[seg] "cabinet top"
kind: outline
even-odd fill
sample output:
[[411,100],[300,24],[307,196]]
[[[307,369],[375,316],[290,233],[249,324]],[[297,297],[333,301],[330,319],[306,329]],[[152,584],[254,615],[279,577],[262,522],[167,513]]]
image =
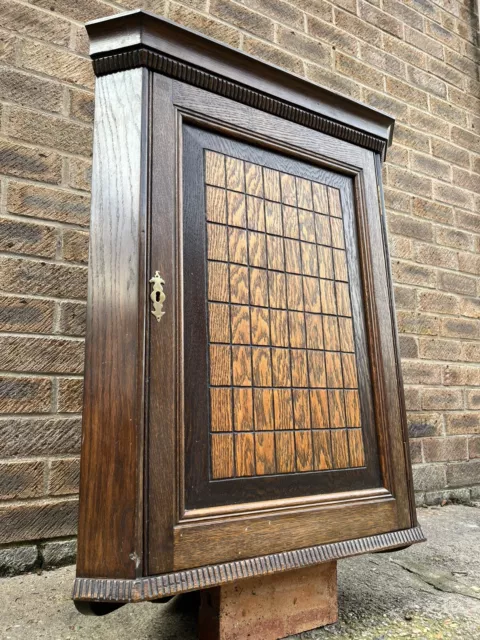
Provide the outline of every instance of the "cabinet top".
[[305,79],[161,17],[142,10],[136,10],[89,22],[86,26],[90,41],[90,51],[96,75],[100,76],[137,67],[144,67],[219,94],[367,148],[385,156],[386,147],[391,144],[394,122],[394,118],[380,111],[320,86]]

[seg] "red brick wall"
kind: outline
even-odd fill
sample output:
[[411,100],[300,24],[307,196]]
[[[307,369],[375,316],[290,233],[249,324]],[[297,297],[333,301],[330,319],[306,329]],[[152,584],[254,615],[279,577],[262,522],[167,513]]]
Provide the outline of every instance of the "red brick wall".
[[83,22],[129,8],[147,8],[396,116],[395,140],[385,168],[386,201],[416,485],[421,502],[452,496],[462,499],[480,495],[480,301],[480,88],[474,0],[183,0],[125,0],[121,2],[94,0],[0,0],[0,187],[0,412],[0,573],[10,544],[25,542],[35,562],[45,562],[53,547],[43,546],[39,557],[34,543],[54,538],[70,538],[75,534],[88,238],[90,164],[94,83]]

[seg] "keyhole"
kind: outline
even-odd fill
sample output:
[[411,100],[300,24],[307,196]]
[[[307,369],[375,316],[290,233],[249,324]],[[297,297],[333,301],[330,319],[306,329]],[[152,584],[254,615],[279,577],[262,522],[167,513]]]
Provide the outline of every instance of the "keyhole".
[[157,291],[156,294],[156,302],[160,302],[160,292]]

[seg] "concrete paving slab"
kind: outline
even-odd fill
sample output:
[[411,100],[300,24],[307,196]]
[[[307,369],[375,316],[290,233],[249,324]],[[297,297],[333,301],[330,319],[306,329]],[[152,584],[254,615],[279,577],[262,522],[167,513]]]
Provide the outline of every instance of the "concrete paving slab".
[[[414,639],[418,640],[449,639],[480,640],[480,508],[450,505],[419,510],[420,522],[428,538],[428,542],[397,553],[369,555],[339,562],[339,591],[340,621],[335,625],[293,636],[290,640],[383,640]],[[176,598],[166,604],[145,603],[126,606],[103,618],[84,617],[77,613],[70,599],[74,573],[73,566],[54,571],[0,579],[0,639],[5,640],[82,640],[194,640],[196,636],[196,598],[194,594]]]

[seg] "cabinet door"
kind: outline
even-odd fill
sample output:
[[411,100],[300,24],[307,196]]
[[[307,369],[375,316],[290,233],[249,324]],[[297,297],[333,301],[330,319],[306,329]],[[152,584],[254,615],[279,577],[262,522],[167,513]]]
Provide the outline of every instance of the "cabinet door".
[[[378,534],[413,527],[400,381],[375,153],[207,92],[163,78],[157,82],[153,99],[165,102],[164,119],[153,132],[152,185],[170,175],[178,186],[175,194],[165,186],[152,201],[152,262],[172,261],[162,268],[171,280],[171,317],[163,336],[151,338],[151,372],[163,385],[151,381],[148,475],[149,509],[148,521],[149,573],[217,563]],[[166,469],[171,468],[174,480],[167,492],[165,488]],[[175,200],[175,214],[160,213]]]

